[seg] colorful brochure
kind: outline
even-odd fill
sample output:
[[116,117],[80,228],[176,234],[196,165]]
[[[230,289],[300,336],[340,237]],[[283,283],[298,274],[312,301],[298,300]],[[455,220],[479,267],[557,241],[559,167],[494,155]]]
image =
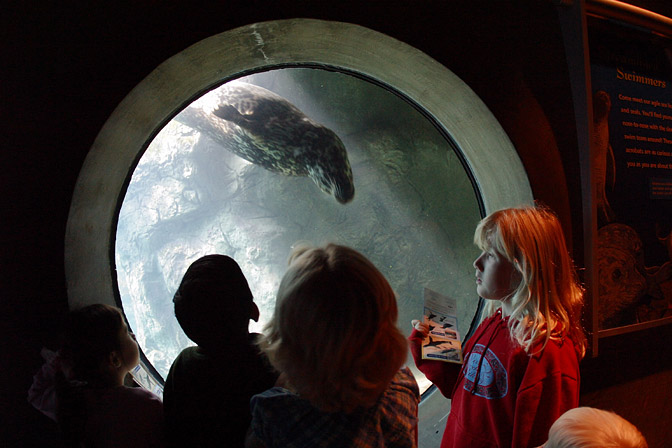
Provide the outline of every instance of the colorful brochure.
[[422,344],[422,358],[455,363],[463,363],[461,340],[457,328],[457,305],[455,300],[426,288],[424,290],[424,321],[429,327],[429,332]]

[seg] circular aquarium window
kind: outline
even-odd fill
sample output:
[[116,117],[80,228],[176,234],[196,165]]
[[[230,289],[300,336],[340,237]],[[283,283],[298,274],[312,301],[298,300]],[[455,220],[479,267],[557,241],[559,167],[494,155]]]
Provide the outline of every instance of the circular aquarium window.
[[[369,257],[387,277],[398,294],[399,326],[410,334],[410,320],[422,315],[424,291],[434,291],[457,302],[458,332],[466,334],[477,307],[472,262],[478,252],[472,243],[473,229],[484,212],[533,201],[523,166],[505,133],[479,98],[449,70],[419,51],[385,35],[355,25],[304,19],[251,24],[204,40],[162,64],[126,97],[104,126],[87,157],[75,189],[66,233],[66,270],[71,306],[97,301],[121,306],[139,341],[146,367],[159,387],[178,351],[191,344],[174,318],[172,297],[188,264],[204,254],[221,253],[235,257],[247,277],[263,318],[250,329],[258,332],[272,313],[275,293],[291,246],[300,240],[319,244],[331,241],[351,246]],[[441,424],[431,430],[448,408],[436,392],[424,397],[420,410],[422,445],[440,436]],[[277,133],[255,127],[255,114],[280,122]],[[423,391],[430,384],[415,370]],[[263,97],[274,107],[259,108]]]
[[274,310],[275,296],[291,246],[301,240],[316,244],[334,242],[355,248],[370,258],[389,280],[398,295],[401,325],[421,315],[425,287],[457,300],[459,329],[466,332],[476,307],[472,261],[477,254],[472,241],[473,229],[481,216],[479,198],[454,146],[422,113],[391,91],[348,74],[320,69],[286,68],[256,74],[223,84],[199,98],[167,124],[151,142],[134,171],[120,209],[116,235],[115,259],[121,304],[146,356],[164,379],[178,352],[191,343],[175,321],[172,298],[187,267],[197,258],[212,253],[228,254],[239,262],[261,310],[261,319],[251,327],[259,332]]

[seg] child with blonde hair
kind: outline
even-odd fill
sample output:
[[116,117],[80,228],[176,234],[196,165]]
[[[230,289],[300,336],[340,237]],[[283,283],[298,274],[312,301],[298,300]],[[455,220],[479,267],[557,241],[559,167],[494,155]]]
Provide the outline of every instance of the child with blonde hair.
[[486,301],[482,321],[472,336],[464,345],[464,363],[462,367],[456,364],[421,359],[421,343],[428,330],[426,322],[413,321],[415,329],[409,338],[416,365],[453,402],[440,447],[534,447],[543,443],[553,422],[566,411],[579,405],[579,362],[585,354],[586,340],[580,324],[580,315],[583,302],[583,291],[578,283],[573,265],[566,248],[564,236],[558,218],[549,210],[538,206],[500,210],[483,219],[476,228],[474,242],[483,251],[475,261],[477,294]]
[[612,412],[589,407],[578,407],[565,412],[551,427],[548,440],[542,448],[648,448],[648,444],[643,436],[635,426],[620,416]]
[[396,325],[397,307],[395,294],[386,279],[370,261],[357,251],[343,246],[329,244],[324,247],[300,247],[291,253],[289,267],[280,284],[274,314],[260,343],[261,349],[267,354],[272,365],[280,372],[284,387],[276,387],[254,397],[251,402],[252,422],[246,447],[289,447],[319,446],[325,447],[364,446],[417,447],[417,411],[419,392],[415,379],[408,368],[402,369],[408,350],[405,338]]

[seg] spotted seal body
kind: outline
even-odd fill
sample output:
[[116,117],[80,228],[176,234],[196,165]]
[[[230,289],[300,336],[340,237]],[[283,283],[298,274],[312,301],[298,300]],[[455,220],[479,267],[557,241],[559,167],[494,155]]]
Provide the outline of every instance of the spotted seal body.
[[333,131],[313,121],[287,100],[263,88],[242,82],[232,81],[205,95],[176,117],[179,121],[194,128],[239,156],[270,171],[290,176],[308,176],[326,193],[332,195],[341,203],[347,203],[354,198],[353,176],[345,147],[340,139]]

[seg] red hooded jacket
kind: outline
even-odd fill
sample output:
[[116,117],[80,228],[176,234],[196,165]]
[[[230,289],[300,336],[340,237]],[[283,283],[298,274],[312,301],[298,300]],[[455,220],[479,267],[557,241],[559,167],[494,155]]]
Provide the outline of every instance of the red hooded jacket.
[[549,428],[557,418],[566,411],[577,406],[579,398],[579,361],[573,342],[567,338],[563,340],[550,340],[544,349],[538,352],[534,349],[528,354],[510,335],[507,318],[502,317],[501,310],[484,320],[464,347],[464,364],[461,370],[457,364],[421,359],[422,334],[414,330],[410,337],[411,349],[416,365],[440,390],[445,397],[452,398],[451,409],[440,448],[536,447],[546,442]]

